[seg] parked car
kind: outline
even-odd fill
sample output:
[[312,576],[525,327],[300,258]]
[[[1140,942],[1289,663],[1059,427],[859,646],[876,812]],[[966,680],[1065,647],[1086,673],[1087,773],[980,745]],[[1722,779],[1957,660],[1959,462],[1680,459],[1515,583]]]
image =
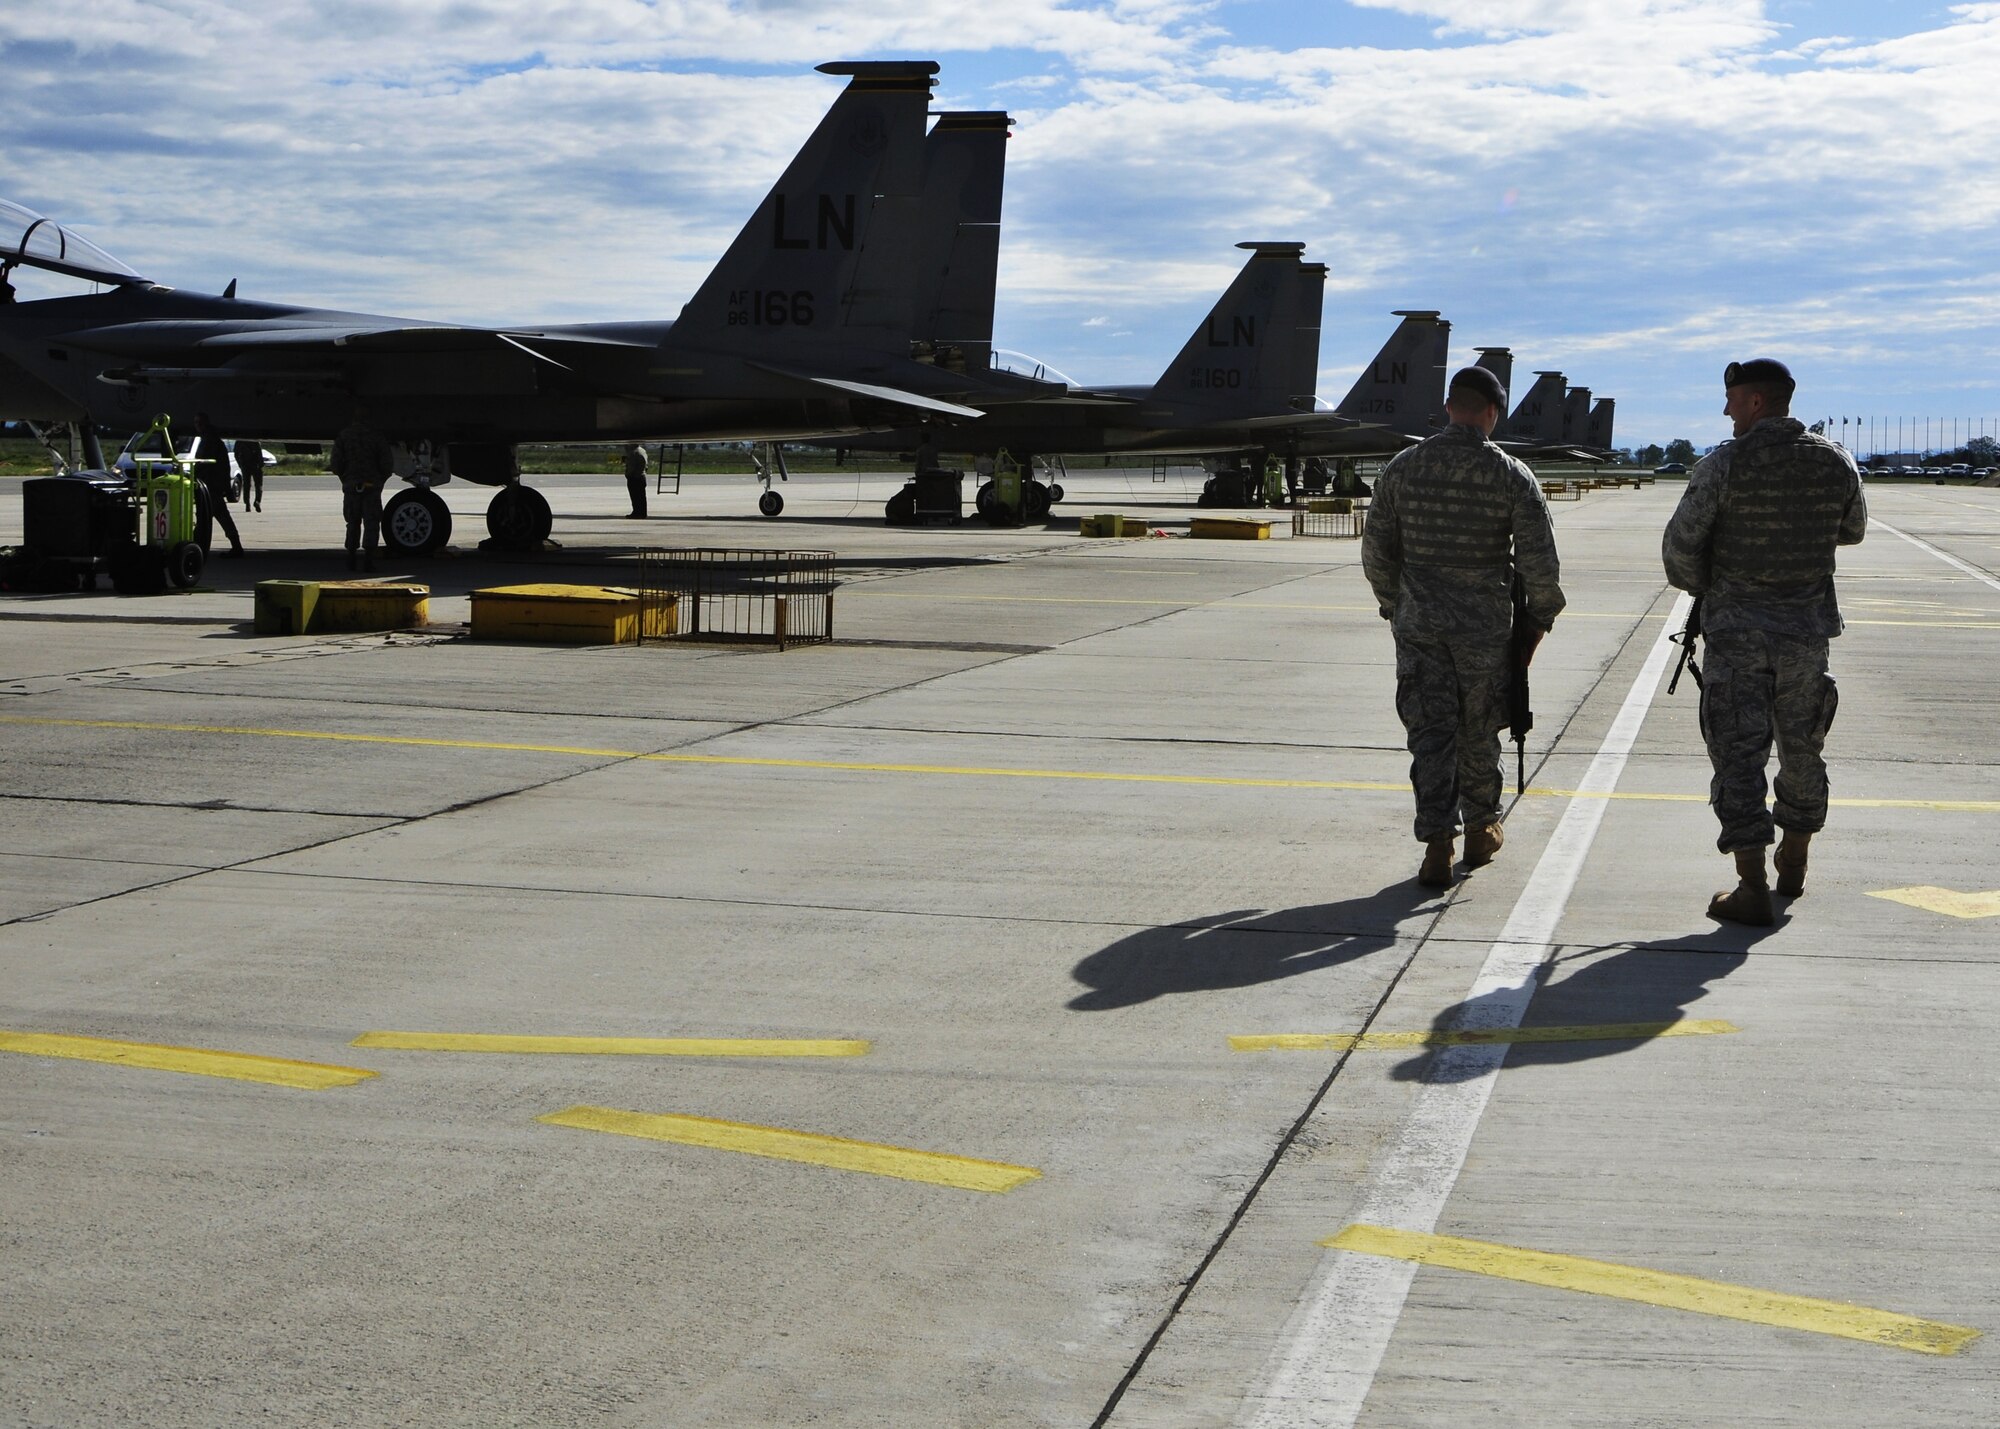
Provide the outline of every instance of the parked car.
[[1655,475],[1685,475],[1689,469],[1684,462],[1669,462],[1658,466],[1654,469]]
[[[113,464],[115,470],[126,476],[133,475],[137,458],[142,457],[161,461],[167,457],[162,436],[153,433],[148,447],[148,433],[139,433],[128,439]],[[242,485],[241,473],[233,452],[228,452],[228,498],[232,501],[240,500]],[[177,443],[179,458],[187,462],[199,458],[202,438],[197,436]],[[266,473],[276,468],[277,458],[269,449],[261,449]]]

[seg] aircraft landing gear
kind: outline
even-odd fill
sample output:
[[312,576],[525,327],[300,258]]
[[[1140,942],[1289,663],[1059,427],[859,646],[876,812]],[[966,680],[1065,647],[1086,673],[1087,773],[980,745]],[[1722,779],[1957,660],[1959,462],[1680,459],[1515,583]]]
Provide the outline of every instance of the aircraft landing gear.
[[761,453],[752,451],[752,460],[757,472],[757,477],[764,489],[758,500],[758,510],[767,518],[776,518],[784,509],[784,498],[772,486],[773,475],[780,481],[789,481],[789,474],[781,445],[774,443],[763,443]]
[[452,529],[452,514],[443,499],[426,487],[411,487],[400,492],[389,501],[383,512],[381,530],[384,545],[393,553],[416,556],[428,555],[448,544]]
[[486,521],[491,539],[502,550],[519,552],[538,551],[552,530],[552,513],[546,498],[533,488],[515,483],[500,487],[487,508]]

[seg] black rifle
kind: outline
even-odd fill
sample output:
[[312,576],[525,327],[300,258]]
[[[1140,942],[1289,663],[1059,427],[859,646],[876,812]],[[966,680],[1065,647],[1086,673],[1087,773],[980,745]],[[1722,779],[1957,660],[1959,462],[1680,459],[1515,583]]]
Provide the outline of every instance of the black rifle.
[[1668,695],[1674,695],[1682,672],[1690,673],[1699,691],[1703,684],[1703,676],[1694,658],[1696,644],[1702,634],[1701,618],[1703,598],[1697,595],[1692,601],[1686,622],[1681,632],[1669,636],[1669,641],[1681,647],[1676,668],[1668,687]]
[[1510,641],[1510,675],[1508,691],[1509,733],[1517,748],[1517,796],[1525,792],[1525,739],[1533,727],[1534,716],[1530,704],[1529,666],[1537,647],[1546,632],[1532,623],[1528,615],[1524,583],[1517,572],[1512,584],[1512,625]]

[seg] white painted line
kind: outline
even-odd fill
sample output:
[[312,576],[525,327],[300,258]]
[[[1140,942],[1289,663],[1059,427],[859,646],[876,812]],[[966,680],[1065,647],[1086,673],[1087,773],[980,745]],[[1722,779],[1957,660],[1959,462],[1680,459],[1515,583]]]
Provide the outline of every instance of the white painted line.
[[[1255,1429],[1336,1429],[1356,1423],[1399,1317],[1416,1268],[1414,1263],[1331,1250],[1309,1283],[1267,1364],[1261,1387],[1247,1398],[1236,1423]],[[1553,935],[1610,801],[1602,796],[1615,789],[1673,653],[1668,637],[1683,626],[1691,599],[1683,593],[1674,608],[1466,998],[1473,1008],[1457,1028],[1517,1028],[1535,989],[1537,970],[1552,952]],[[1451,1193],[1509,1047],[1500,1043],[1453,1046],[1437,1051],[1400,1133],[1346,1220],[1430,1234]]]
[[1909,534],[1876,518],[1870,518],[1870,524],[1890,533],[1911,544],[1995,590],[2000,592],[2000,580],[1964,562],[1933,545]]

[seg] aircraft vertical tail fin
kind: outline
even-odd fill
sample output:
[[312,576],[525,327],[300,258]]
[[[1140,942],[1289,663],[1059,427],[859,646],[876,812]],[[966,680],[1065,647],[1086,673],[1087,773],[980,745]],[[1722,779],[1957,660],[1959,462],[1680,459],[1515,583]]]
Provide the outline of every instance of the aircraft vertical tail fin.
[[915,253],[926,116],[936,63],[895,61],[824,64],[819,72],[849,77],[849,83],[684,309],[676,327],[706,346],[767,351],[774,342],[838,340],[876,344],[890,340],[906,355],[914,294],[910,281]]
[[1562,442],[1572,445],[1581,445],[1586,441],[1592,402],[1591,389],[1580,387],[1570,387],[1566,395],[1562,411]]
[[1299,261],[1304,244],[1285,242],[1238,243],[1252,255],[1150,391],[1148,400],[1194,411],[1196,421],[1310,410],[1314,393],[1325,267]]
[[1604,451],[1613,451],[1613,430],[1616,399],[1607,397],[1596,401],[1590,412],[1585,442],[1588,447]]
[[940,367],[979,373],[990,366],[1006,151],[1012,120],[1004,111],[941,113],[925,144],[914,339],[929,348],[928,354]]
[[1513,356],[1509,347],[1481,347],[1474,349],[1479,355],[1475,365],[1493,373],[1507,392],[1511,393]]
[[1500,434],[1517,441],[1554,443],[1560,440],[1561,418],[1566,379],[1560,371],[1536,371],[1536,380],[1514,409]]
[[1425,435],[1441,427],[1446,390],[1450,324],[1435,311],[1397,310],[1402,321],[1337,407],[1338,414],[1410,435]]

